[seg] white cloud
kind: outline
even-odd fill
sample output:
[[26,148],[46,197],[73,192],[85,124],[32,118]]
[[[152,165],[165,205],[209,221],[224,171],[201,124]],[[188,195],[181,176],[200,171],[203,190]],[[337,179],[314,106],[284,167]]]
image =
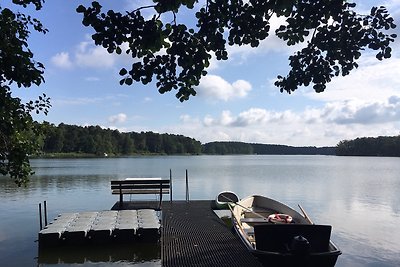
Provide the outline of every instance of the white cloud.
[[65,98],[58,98],[52,99],[52,105],[55,106],[83,106],[90,105],[103,102],[105,100],[102,98],[97,98],[81,97],[77,98],[67,97],[69,98],[63,97]]
[[180,116],[180,121],[184,123],[190,122],[192,119],[190,115],[185,114]]
[[65,52],[62,52],[58,53],[51,58],[51,62],[58,67],[67,69],[71,68],[73,64],[70,59],[69,54],[70,53]]
[[391,96],[385,100],[369,102],[358,100],[330,102],[319,108],[313,107],[307,107],[302,111],[295,113],[291,110],[274,111],[261,108],[251,108],[235,114],[231,111],[225,110],[218,115],[206,115],[202,118],[194,117],[187,115],[182,115],[179,125],[169,127],[163,130],[193,137],[203,142],[220,141],[239,141],[257,143],[265,143],[284,144],[296,146],[334,146],[340,141],[346,139],[352,139],[363,136],[400,135],[400,96]]
[[349,75],[344,77],[334,77],[331,83],[327,84],[326,90],[322,93],[316,93],[311,87],[301,91],[305,92],[305,96],[317,100],[329,102],[334,101],[356,100],[371,101],[384,100],[389,96],[396,95],[400,95],[400,58],[393,58],[382,61],[377,61],[373,55],[364,55],[359,64],[361,66]]
[[203,120],[203,122],[204,126],[209,127],[207,126],[212,126],[214,123],[214,118],[213,120],[212,116],[208,115],[206,115]]
[[113,67],[116,61],[116,56],[108,53],[106,49],[101,46],[94,46],[93,42],[85,41],[86,42],[81,42],[75,55],[76,64],[81,67],[104,68],[108,68]]
[[347,101],[334,103],[327,106],[330,111],[325,113],[330,115],[325,117],[337,124],[360,124],[364,125],[377,124],[383,124],[389,122],[400,122],[400,96],[391,96],[385,101],[366,102],[358,101]]
[[108,120],[111,123],[122,123],[126,121],[127,117],[127,115],[123,113],[118,113],[120,114],[114,115],[109,117]]
[[[79,43],[76,47],[72,52],[62,52],[58,53],[51,58],[52,63],[61,68],[70,68],[74,66],[77,67],[100,69],[108,69],[113,67],[122,62],[124,64],[128,63],[131,64],[133,59],[125,53],[119,55],[115,53],[110,54],[106,49],[101,46],[96,46],[89,36],[86,36],[86,40]],[[120,48],[124,51],[129,48],[125,42]]]
[[244,127],[250,125],[261,124],[267,121],[269,116],[268,117],[269,114],[266,110],[257,108],[253,108],[239,114],[232,125],[240,127]]
[[209,72],[214,70],[219,69],[221,64],[219,63],[222,61],[217,60],[215,56],[212,53],[211,58],[210,60],[209,58],[209,64],[210,62],[209,66],[206,70]]
[[244,80],[237,80],[231,84],[219,76],[213,75],[208,75],[203,77],[200,84],[196,90],[200,97],[204,97],[208,99],[213,101],[218,100],[228,101],[232,99],[238,98],[242,98],[246,97],[249,92],[252,88],[251,84]]
[[218,120],[221,125],[225,126],[229,126],[233,123],[235,119],[232,116],[231,112],[229,111],[223,111],[219,120]]
[[62,97],[52,98],[51,102],[53,106],[61,107],[62,106],[85,106],[100,105],[104,105],[104,103],[108,103],[106,104],[109,105],[117,106],[119,102],[122,98],[126,98],[128,96],[121,94],[118,94],[114,95],[104,95],[96,97]]
[[212,127],[218,125],[241,128],[239,127],[257,126],[261,126],[265,124],[272,123],[290,123],[299,120],[300,117],[289,110],[283,111],[284,112],[269,111],[265,109],[257,108],[251,108],[247,110],[240,113],[236,116],[232,115],[231,111],[226,110],[222,112],[219,118],[214,118],[208,114],[203,120],[204,127]]

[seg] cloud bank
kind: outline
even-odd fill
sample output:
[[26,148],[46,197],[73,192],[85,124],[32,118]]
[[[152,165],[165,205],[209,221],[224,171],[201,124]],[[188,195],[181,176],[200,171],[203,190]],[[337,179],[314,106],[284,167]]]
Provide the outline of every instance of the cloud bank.
[[392,96],[383,101],[377,101],[368,103],[356,100],[340,102],[331,102],[319,108],[307,107],[301,112],[295,112],[291,110],[274,111],[262,108],[251,108],[235,114],[228,110],[224,110],[218,115],[206,115],[202,117],[192,117],[186,114],[181,116],[180,125],[166,127],[165,129],[174,132],[191,136],[203,142],[220,141],[238,141],[258,143],[271,143],[292,145],[317,146],[336,145],[340,140],[358,138],[361,132],[363,136],[396,135],[400,134],[399,128],[400,124],[400,96]]

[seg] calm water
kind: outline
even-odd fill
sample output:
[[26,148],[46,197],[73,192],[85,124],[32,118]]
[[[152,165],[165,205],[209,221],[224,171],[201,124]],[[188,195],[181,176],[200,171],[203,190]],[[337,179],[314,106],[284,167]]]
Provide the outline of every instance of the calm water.
[[147,248],[131,246],[117,249],[109,247],[70,250],[66,253],[58,250],[39,252],[36,240],[39,228],[38,203],[47,201],[49,220],[53,219],[58,213],[67,212],[109,210],[119,197],[110,193],[110,180],[118,178],[135,177],[168,177],[171,168],[173,179],[173,199],[185,199],[185,169],[189,171],[190,199],[213,199],[221,190],[232,190],[242,197],[253,194],[261,194],[281,201],[295,208],[298,203],[302,205],[315,223],[333,225],[332,239],[343,251],[336,266],[367,267],[400,266],[400,158],[343,157],[323,156],[165,156],[109,159],[76,159],[32,160],[36,173],[27,188],[16,188],[9,178],[0,177],[0,206],[1,210],[0,231],[0,266],[160,266],[160,255],[158,246]]

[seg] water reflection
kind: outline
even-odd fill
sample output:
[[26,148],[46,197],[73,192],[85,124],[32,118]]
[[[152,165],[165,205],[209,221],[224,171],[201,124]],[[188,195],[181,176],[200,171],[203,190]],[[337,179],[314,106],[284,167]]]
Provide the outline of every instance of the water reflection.
[[[0,263],[5,266],[32,266],[37,262],[41,265],[50,265],[65,266],[69,265],[126,266],[136,264],[134,248],[120,259],[111,252],[98,249],[106,262],[95,262],[92,256],[73,256],[81,259],[80,263],[65,263],[69,259],[62,256],[54,256],[52,263],[45,261],[41,251],[37,261],[37,248],[38,218],[37,205],[44,200],[48,201],[49,221],[60,213],[71,212],[109,210],[119,198],[110,193],[110,180],[128,177],[169,177],[169,169],[172,169],[174,199],[185,199],[185,169],[189,170],[190,199],[214,199],[219,192],[225,190],[235,191],[241,198],[253,194],[261,194],[278,200],[293,207],[300,203],[316,223],[333,225],[332,239],[343,251],[337,262],[336,267],[356,266],[378,267],[400,266],[400,232],[397,228],[400,224],[400,158],[337,157],[323,156],[174,156],[171,157],[158,157],[98,159],[32,160],[36,173],[27,188],[17,188],[9,178],[0,177],[0,208],[2,215],[0,222]],[[153,259],[144,264],[159,264],[159,260]],[[68,252],[79,255],[79,250]],[[85,253],[91,255],[90,249]]]
[[146,262],[148,266],[161,266],[160,244],[140,243],[142,244],[121,244],[90,246],[63,247],[49,248],[39,248],[38,257],[37,261],[39,266],[49,266],[63,264],[73,265],[77,264],[85,266],[88,266],[94,263],[102,263],[106,266],[108,266],[113,263],[117,263],[119,264],[124,263],[124,266],[131,266],[140,265]]
[[400,220],[399,214],[394,213],[389,205],[375,204],[358,201],[353,201],[349,207],[346,206],[339,202],[329,209],[326,214],[321,215],[321,219],[328,220],[328,215],[330,221],[334,226],[334,237],[338,244],[339,242],[344,253],[342,266],[347,266],[346,262],[351,258],[354,266],[366,266],[370,267],[375,266],[398,266],[399,262],[399,256],[398,252],[400,243],[400,233],[398,230],[398,224]]

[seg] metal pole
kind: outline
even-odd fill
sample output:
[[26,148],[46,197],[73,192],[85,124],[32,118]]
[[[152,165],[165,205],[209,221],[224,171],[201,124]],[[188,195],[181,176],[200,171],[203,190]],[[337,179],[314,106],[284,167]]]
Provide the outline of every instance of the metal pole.
[[173,192],[172,187],[172,171],[170,168],[170,202],[172,202],[172,196]]
[[188,171],[186,168],[186,180],[185,178],[186,182],[186,202],[190,201],[189,200],[189,191],[188,176]]
[[39,203],[39,214],[40,226],[40,230],[44,229],[43,228],[42,219],[42,212],[41,203]]
[[44,201],[44,218],[45,226],[49,225],[48,224],[47,217],[47,203],[48,202]]
[[163,189],[163,183],[161,179],[160,181],[160,185],[159,183],[160,189],[160,196],[159,209],[161,210],[162,203]]

